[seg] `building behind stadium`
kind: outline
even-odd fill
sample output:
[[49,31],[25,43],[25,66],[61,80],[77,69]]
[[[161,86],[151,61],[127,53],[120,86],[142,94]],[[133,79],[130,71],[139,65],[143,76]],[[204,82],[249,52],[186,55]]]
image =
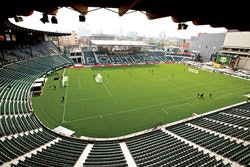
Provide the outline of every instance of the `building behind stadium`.
[[[193,36],[189,39],[184,39],[181,45],[175,46],[176,50],[176,54],[184,51],[192,56],[195,61],[203,62],[207,62],[212,61],[228,65],[236,69],[250,70],[250,51],[249,53],[250,45],[250,32],[243,32],[229,31],[226,33],[201,33],[196,36]],[[59,42],[60,46],[63,46],[66,51],[70,54],[70,50],[80,47],[79,46],[81,42],[81,47],[83,51],[90,50],[96,50],[98,46],[91,45],[91,40],[115,40],[115,35],[106,35],[94,34],[89,37],[84,37],[80,39],[77,38],[77,33],[73,32],[70,37],[66,36],[59,37]],[[81,54],[77,52],[77,55],[74,55],[75,62],[81,62]],[[179,38],[176,43],[180,44]],[[166,48],[170,48],[170,46],[166,46]]]
[[[195,54],[197,59],[197,60],[205,62],[212,61],[214,61],[220,63],[225,63],[232,66],[236,67],[240,69],[250,70],[250,33],[248,32],[230,32],[230,31],[226,33],[217,33],[211,34],[203,33],[191,38],[190,41],[189,52]],[[219,61],[223,60],[226,62],[221,62]]]

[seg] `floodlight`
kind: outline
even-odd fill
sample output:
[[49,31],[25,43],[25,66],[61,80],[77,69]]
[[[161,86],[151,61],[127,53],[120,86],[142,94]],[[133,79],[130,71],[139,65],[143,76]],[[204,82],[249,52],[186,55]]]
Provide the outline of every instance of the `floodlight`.
[[182,29],[182,25],[183,24],[179,23],[177,29],[177,30],[181,30]]
[[188,26],[187,24],[183,23],[179,23],[177,29],[178,30],[186,30]]
[[186,30],[188,26],[187,24],[182,24],[182,29]]
[[86,19],[84,14],[80,14],[79,17],[79,21],[81,22],[85,22]]
[[51,21],[52,24],[58,24],[58,22],[56,16],[52,16]]
[[14,18],[15,22],[22,22],[23,20],[24,19],[20,16],[15,16]]
[[45,23],[49,22],[48,15],[47,14],[43,14],[43,16],[40,20],[45,24]]

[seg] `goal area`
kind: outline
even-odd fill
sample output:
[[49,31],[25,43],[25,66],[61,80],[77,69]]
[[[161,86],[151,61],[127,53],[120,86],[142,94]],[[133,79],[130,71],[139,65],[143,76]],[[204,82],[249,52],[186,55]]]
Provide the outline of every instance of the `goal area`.
[[62,87],[64,87],[68,86],[68,76],[63,76],[62,79]]

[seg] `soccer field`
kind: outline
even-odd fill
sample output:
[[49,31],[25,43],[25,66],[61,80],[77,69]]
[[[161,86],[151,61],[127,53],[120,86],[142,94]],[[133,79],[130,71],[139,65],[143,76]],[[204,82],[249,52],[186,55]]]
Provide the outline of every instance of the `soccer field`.
[[[193,113],[200,114],[233,104],[241,102],[246,100],[245,94],[250,93],[250,81],[228,76],[218,73],[210,72],[196,68],[180,64],[159,64],[155,65],[122,66],[104,67],[67,68],[64,75],[68,76],[69,80],[66,87],[61,87],[62,83],[61,78],[58,80],[54,80],[55,75],[62,75],[63,70],[49,76],[41,96],[32,97],[32,105],[36,114],[43,123],[48,127],[52,129],[58,126],[62,126],[75,131],[77,137],[83,136],[104,138],[109,137],[116,137],[125,135],[190,117]],[[97,83],[95,77],[99,72],[103,78],[103,83]],[[194,70],[198,70],[198,74],[188,71],[189,67]],[[204,94],[203,98],[197,97],[197,94]],[[66,99],[62,103],[62,96]],[[55,91],[53,85],[57,85]],[[208,97],[211,92],[212,96]]]

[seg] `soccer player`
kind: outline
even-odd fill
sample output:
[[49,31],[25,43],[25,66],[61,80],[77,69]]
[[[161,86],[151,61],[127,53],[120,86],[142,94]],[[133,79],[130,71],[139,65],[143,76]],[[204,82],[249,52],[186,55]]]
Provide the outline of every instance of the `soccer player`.
[[65,99],[63,95],[62,97],[62,101],[61,102],[63,103]]

